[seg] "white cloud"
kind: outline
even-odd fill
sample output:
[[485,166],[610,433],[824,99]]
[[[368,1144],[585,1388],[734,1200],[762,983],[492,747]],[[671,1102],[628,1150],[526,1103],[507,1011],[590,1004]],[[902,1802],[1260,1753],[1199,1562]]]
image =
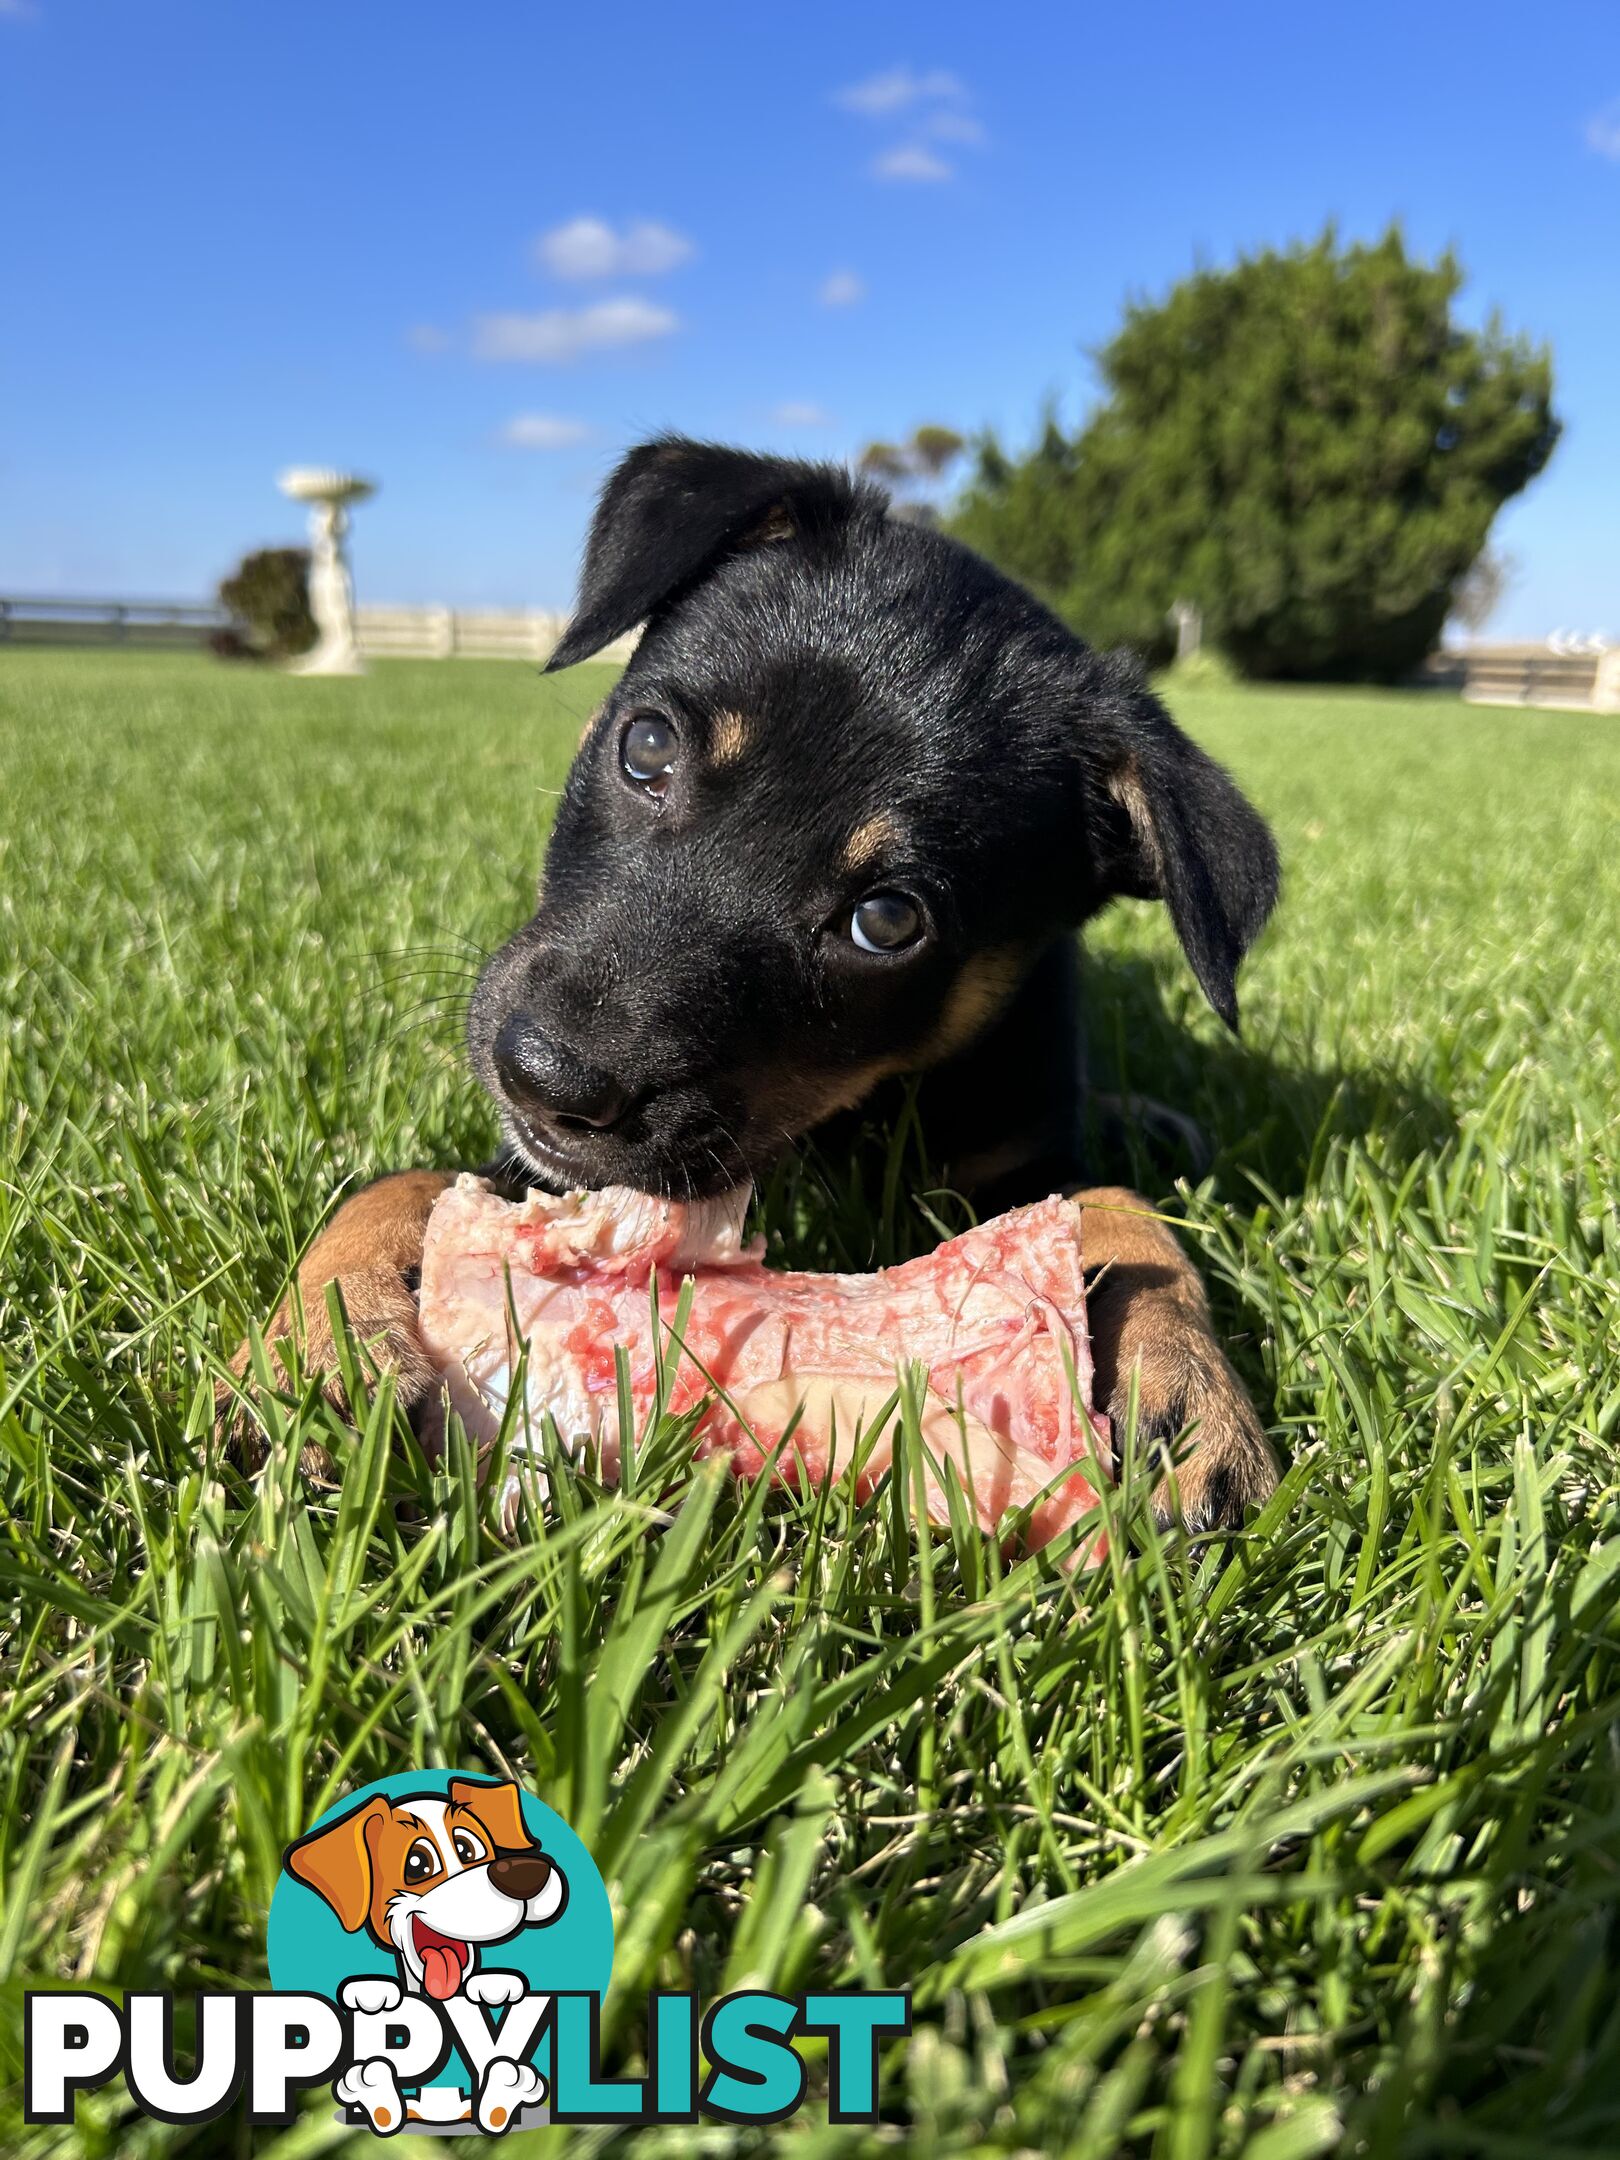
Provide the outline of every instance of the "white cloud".
[[776,407],[771,415],[774,423],[780,427],[791,429],[817,428],[831,425],[831,417],[822,407],[810,402],[786,401]]
[[818,295],[821,305],[830,308],[846,308],[856,305],[865,297],[867,288],[863,279],[852,270],[840,269],[829,274],[821,284]]
[[846,86],[834,94],[836,104],[867,117],[883,117],[929,101],[965,99],[967,92],[959,78],[945,70],[914,71],[907,66],[896,66]]
[[952,178],[954,169],[948,161],[922,143],[912,143],[897,147],[880,155],[872,164],[874,177],[884,180],[919,183],[938,183]]
[[532,314],[500,313],[479,316],[474,322],[473,349],[475,357],[487,362],[558,363],[571,361],[588,352],[632,345],[667,336],[679,327],[678,317],[670,310],[633,296],[598,302],[578,310],[552,309]]
[[983,124],[972,109],[972,96],[961,78],[944,69],[920,71],[898,65],[836,91],[834,102],[866,119],[904,119],[907,138],[877,155],[870,168],[874,177],[890,181],[937,184],[954,177],[954,165],[931,144],[943,143],[981,149],[989,139]]
[[691,257],[694,245],[685,236],[658,221],[635,221],[619,232],[602,219],[582,215],[543,234],[535,243],[535,253],[544,267],[560,278],[583,280],[619,276],[657,275],[670,271]]
[[586,423],[576,419],[542,413],[523,413],[513,417],[500,432],[500,441],[509,448],[546,451],[570,447],[588,439],[591,431]]
[[987,133],[981,121],[970,113],[945,108],[926,116],[922,122],[923,130],[935,139],[969,147],[983,147],[988,140]]
[[413,351],[429,355],[441,353],[447,349],[451,341],[448,333],[438,326],[430,323],[420,323],[410,327],[406,333],[406,341]]
[[1612,160],[1620,161],[1620,99],[1616,99],[1593,115],[1586,125],[1586,139],[1589,147],[1599,155]]

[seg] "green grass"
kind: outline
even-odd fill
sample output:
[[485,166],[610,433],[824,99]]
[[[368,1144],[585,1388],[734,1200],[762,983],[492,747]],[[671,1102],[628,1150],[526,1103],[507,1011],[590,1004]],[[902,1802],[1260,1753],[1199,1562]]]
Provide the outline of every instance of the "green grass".
[[[1238,1359],[1292,1468],[1265,1518],[1224,1546],[1153,1539],[1137,1505],[1102,1577],[1068,1582],[1038,1560],[1001,1571],[976,1536],[916,1543],[893,1496],[811,1510],[678,1478],[674,1528],[659,1518],[670,1435],[620,1496],[565,1481],[542,1533],[504,1547],[459,1455],[437,1476],[396,1436],[385,1391],[350,1442],[312,1399],[280,1413],[272,1469],[253,1485],[217,1458],[211,1383],[344,1184],[396,1165],[480,1160],[492,1122],[461,1067],[455,1010],[475,960],[525,912],[554,790],[600,681],[452,664],[386,668],[362,683],[291,682],[162,656],[0,655],[3,1043],[0,1053],[0,2078],[15,2078],[22,1988],[36,1981],[185,1988],[262,1980],[263,1919],[282,1844],[348,1784],[420,1762],[510,1769],[570,1816],[600,1855],[619,1919],[611,2052],[629,2064],[649,1986],[887,1984],[915,1991],[916,2033],[885,2059],[886,2126],[833,2131],[810,2110],[776,2135],[807,2150],[1303,2155],[1331,2151],[1570,2156],[1620,2148],[1620,1514],[1617,1510],[1620,725],[1468,711],[1444,699],[1278,691],[1187,696],[1181,713],[1275,820],[1288,872],[1282,912],[1245,974],[1241,1046],[1201,1008],[1159,910],[1119,910],[1091,940],[1098,1058],[1113,1078],[1189,1109],[1222,1144],[1212,1179],[1176,1197]],[[891,1195],[826,1162],[774,1196],[780,1251],[863,1260],[930,1239],[905,1175]],[[128,2119],[115,2088],[81,2107],[77,2148],[136,2156],[178,2148],[185,2134]],[[290,1464],[314,1435],[344,1451],[341,1491],[305,1492]],[[256,2149],[309,2154],[347,2141],[321,2107]],[[7,2152],[76,2150],[71,2132],[23,2128],[14,2095],[0,2121]],[[729,2150],[742,2132],[650,2132],[640,2149]],[[597,2150],[607,2134],[556,2131],[527,2148]],[[246,2151],[247,2131],[192,2148]]]

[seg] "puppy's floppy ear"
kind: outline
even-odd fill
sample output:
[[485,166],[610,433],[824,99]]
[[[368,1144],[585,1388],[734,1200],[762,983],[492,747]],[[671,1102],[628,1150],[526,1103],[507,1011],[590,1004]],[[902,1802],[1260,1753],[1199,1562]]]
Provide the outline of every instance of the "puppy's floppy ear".
[[1175,726],[1128,656],[1087,654],[1082,753],[1087,784],[1087,812],[1098,901],[1114,895],[1164,899],[1191,966],[1210,1003],[1232,1029],[1238,1028],[1235,971],[1267,919],[1278,895],[1279,865],[1272,833],[1223,769]]
[[293,1877],[316,1891],[335,1913],[346,1932],[356,1932],[365,1924],[370,1908],[372,1889],[372,1858],[367,1833],[369,1826],[388,1814],[387,1802],[375,1798],[320,1830],[308,1834],[287,1849],[282,1864]]
[[864,505],[880,509],[883,498],[836,467],[768,457],[671,435],[644,443],[626,454],[602,490],[589,534],[575,615],[546,665],[548,671],[569,666],[591,655],[651,615],[706,573],[723,556],[753,542],[831,530]]
[[520,1794],[514,1782],[506,1781],[494,1785],[463,1779],[453,1779],[449,1787],[449,1801],[452,1806],[466,1808],[475,1813],[489,1831],[499,1849],[513,1851],[532,1847],[535,1841],[522,1816]]

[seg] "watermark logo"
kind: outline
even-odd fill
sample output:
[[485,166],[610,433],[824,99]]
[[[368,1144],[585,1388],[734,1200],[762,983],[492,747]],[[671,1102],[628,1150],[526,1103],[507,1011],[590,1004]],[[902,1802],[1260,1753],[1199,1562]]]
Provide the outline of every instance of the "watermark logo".
[[268,1954],[272,1985],[278,1992],[318,1994],[349,2014],[349,2060],[333,2087],[350,2117],[386,2135],[406,2124],[439,2127],[465,2123],[500,2134],[543,2106],[549,2080],[532,2058],[561,1990],[601,1998],[611,1974],[614,1930],[607,1893],[587,1850],[560,1816],[512,1782],[441,1773],[398,1775],[378,1782],[329,1812],[287,1850],[269,1917]]
[[191,1999],[189,2065],[177,2060],[175,1997],[133,1992],[120,2004],[90,1991],[30,1992],[25,2005],[26,2115],[31,2122],[70,2122],[76,2095],[121,2074],[137,2108],[170,2123],[200,2123],[241,2107],[253,2123],[290,2124],[311,2089],[327,2084],[344,2119],[387,2138],[407,2129],[499,2135],[546,2122],[605,2124],[778,2121],[796,2110],[807,2092],[802,2040],[824,2049],[832,2121],[874,2121],[881,2040],[910,2028],[905,1994],[846,1991],[788,1997],[750,1988],[700,2008],[691,1992],[656,1992],[647,2002],[646,2075],[608,2080],[600,2070],[600,2014],[613,1966],[610,1899],[588,1850],[560,1815],[511,1781],[460,1772],[414,1772],[377,1780],[329,1810],[287,1848],[268,1919],[269,1990],[202,1993]]

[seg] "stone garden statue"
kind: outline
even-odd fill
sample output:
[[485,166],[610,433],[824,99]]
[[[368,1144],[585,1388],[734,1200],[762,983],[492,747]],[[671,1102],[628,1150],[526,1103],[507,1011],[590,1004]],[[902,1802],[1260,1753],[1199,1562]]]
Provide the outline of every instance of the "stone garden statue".
[[371,481],[325,468],[293,468],[282,475],[278,485],[286,495],[311,504],[309,602],[318,632],[317,644],[293,666],[292,672],[309,675],[354,675],[366,672],[356,637],[353,588],[344,544],[349,524],[349,507],[376,492]]
[[1194,602],[1178,598],[1168,611],[1167,620],[1174,627],[1176,635],[1176,659],[1179,664],[1198,659],[1202,644],[1202,611]]

